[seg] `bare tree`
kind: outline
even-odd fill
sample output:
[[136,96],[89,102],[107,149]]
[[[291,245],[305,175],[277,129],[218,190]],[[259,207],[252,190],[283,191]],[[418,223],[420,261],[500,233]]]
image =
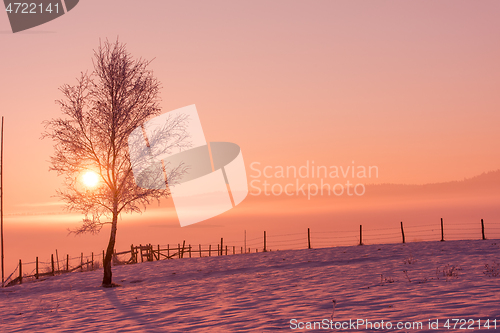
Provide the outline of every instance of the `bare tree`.
[[[90,74],[82,73],[75,86],[63,85],[60,89],[65,98],[57,101],[65,117],[50,120],[45,123],[46,129],[42,137],[51,138],[55,143],[50,170],[55,170],[60,175],[64,175],[64,190],[58,190],[57,194],[66,204],[67,209],[84,214],[82,225],[74,232],[78,234],[88,232],[97,234],[106,223],[111,225],[110,237],[103,264],[104,270],[102,285],[106,287],[113,287],[111,265],[116,238],[118,216],[122,213],[140,212],[152,201],[169,196],[168,185],[166,189],[142,188],[136,185],[133,174],[128,141],[130,133],[138,127],[143,126],[144,122],[160,113],[159,100],[160,84],[148,68],[150,61],[132,58],[123,44],[118,41],[114,43],[104,42],[94,51],[93,70]],[[156,133],[154,140],[163,142],[163,146],[156,154],[168,153],[175,148],[181,149],[189,147],[185,116],[170,117],[164,127]],[[187,169],[180,165],[170,169],[168,176],[163,165],[160,176],[172,186]],[[98,185],[91,188],[84,186],[81,176],[88,171],[94,171],[99,180]]]

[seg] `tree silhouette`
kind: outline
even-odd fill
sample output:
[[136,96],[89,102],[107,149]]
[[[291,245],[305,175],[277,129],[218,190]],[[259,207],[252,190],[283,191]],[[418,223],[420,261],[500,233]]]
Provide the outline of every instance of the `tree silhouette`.
[[[115,44],[105,41],[94,51],[93,70],[90,74],[82,73],[75,86],[63,85],[60,90],[65,98],[57,101],[65,117],[50,120],[45,123],[45,131],[42,136],[54,140],[54,155],[50,157],[51,169],[64,176],[64,190],[58,190],[57,194],[66,204],[66,209],[84,214],[82,226],[73,231],[77,234],[89,232],[98,233],[104,225],[111,224],[110,237],[103,264],[104,270],[102,285],[106,287],[116,286],[112,282],[111,264],[116,238],[118,216],[122,213],[141,212],[149,203],[162,197],[168,197],[170,193],[168,189],[142,188],[137,186],[134,180],[130,155],[128,139],[131,132],[149,119],[160,114],[159,99],[160,84],[148,68],[150,61],[135,59],[126,51],[125,45],[116,40]],[[154,154],[159,155],[170,152],[174,149],[183,149],[189,147],[185,116],[168,117],[164,126],[148,139],[163,143],[160,149],[156,149]],[[163,165],[161,174],[156,175],[171,186],[186,172],[186,167],[181,164],[170,168],[167,175]],[[83,174],[94,171],[100,181],[95,187],[87,187],[82,181]]]

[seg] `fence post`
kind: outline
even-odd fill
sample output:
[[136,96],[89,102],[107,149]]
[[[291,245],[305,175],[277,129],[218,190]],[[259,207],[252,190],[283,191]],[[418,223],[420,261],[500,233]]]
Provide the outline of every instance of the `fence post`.
[[56,254],[57,266],[57,271],[60,272],[60,268],[59,264],[58,253],[57,249],[55,250]]
[[21,285],[22,283],[22,277],[23,279],[22,270],[22,262],[20,258],[19,263],[19,280]]
[[220,255],[223,255],[223,238],[221,238],[220,253]]
[[67,254],[67,260],[66,267],[66,271],[69,272],[69,254]]
[[225,254],[227,257],[228,252],[228,248],[226,244],[225,249]]
[[483,219],[481,219],[482,236],[482,240],[486,240],[485,236],[484,225]]
[[189,258],[191,258],[192,257],[191,244],[189,244]]
[[134,252],[134,248],[132,243],[131,246],[131,259],[132,263],[133,263],[137,262],[135,261]]
[[83,253],[81,253],[81,272],[83,272]]
[[158,255],[157,260],[159,261],[161,259],[160,254],[160,245],[159,244],[157,245]]
[[54,257],[52,253],[51,256],[51,260],[52,276],[56,275],[55,274],[55,270],[54,261]]
[[241,254],[243,254],[243,247],[241,247]]
[[235,253],[235,246],[233,246],[233,256]]
[[202,257],[201,243],[200,245],[199,243],[199,256]]
[[35,278],[38,279],[39,279],[39,261],[37,256],[36,259],[36,271]]
[[91,265],[91,269],[93,272],[94,268],[94,255],[92,251],[91,256],[91,260],[92,260]]
[[211,255],[211,243],[209,246],[209,258]]
[[267,252],[266,245],[266,231],[264,231],[264,243],[263,252]]
[[170,253],[169,244],[167,244],[167,257],[170,258]]
[[182,259],[183,258],[185,246],[185,239],[183,242],[182,249],[182,253],[181,251],[182,255]]
[[360,225],[360,240],[359,245],[363,245],[362,238],[362,225]]
[[444,231],[443,218],[441,218],[441,241],[444,241]]
[[217,255],[221,255],[220,254],[221,249],[220,251],[220,246],[218,243],[217,245]]
[[308,228],[308,249],[311,249],[310,234],[310,228]]
[[403,223],[401,220],[401,225],[402,239],[402,243],[405,243],[405,236],[403,227]]

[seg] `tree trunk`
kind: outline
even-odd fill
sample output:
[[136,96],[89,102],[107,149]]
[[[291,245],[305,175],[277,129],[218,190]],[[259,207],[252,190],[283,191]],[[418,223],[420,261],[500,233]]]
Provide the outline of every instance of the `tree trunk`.
[[117,219],[118,215],[117,213],[113,213],[111,230],[110,237],[105,257],[103,264],[104,274],[102,284],[103,287],[113,287],[112,278],[112,271],[111,266],[112,258],[114,251],[116,237],[117,225]]

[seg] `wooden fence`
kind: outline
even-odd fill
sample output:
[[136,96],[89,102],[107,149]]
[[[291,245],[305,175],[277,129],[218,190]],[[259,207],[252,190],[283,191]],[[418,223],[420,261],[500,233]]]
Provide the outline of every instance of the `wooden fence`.
[[[224,245],[223,237],[221,240],[221,244],[217,244],[217,248],[213,247],[210,245],[203,247],[200,243],[196,246],[186,245],[185,240],[181,246],[180,242],[177,247],[171,247],[168,245],[162,248],[160,245],[154,246],[150,244],[137,246],[131,245],[131,250],[115,253],[116,256],[121,255],[130,254],[130,259],[123,261],[117,259],[116,264],[127,264],[148,261],[154,261],[178,258],[177,259],[210,256],[216,256],[232,254],[241,254],[245,253],[243,247],[239,247],[237,251],[237,246],[232,246]],[[259,249],[255,249],[257,253]]]
[[[198,256],[201,257],[205,256],[220,255],[237,254],[236,247],[223,246],[223,240],[221,237],[221,245],[218,244],[216,249],[210,245],[204,248],[201,244],[196,248],[190,245],[186,245],[185,240],[181,246],[180,242],[176,248],[169,245],[161,249],[160,245],[154,246],[150,244],[137,246],[131,245],[130,250],[119,252],[114,251],[111,264],[116,265],[134,264],[139,262],[180,258],[190,258]],[[46,276],[53,276],[78,271],[87,271],[100,268],[105,256],[105,250],[102,251],[102,261],[100,262],[94,259],[94,253],[92,252],[90,258],[84,259],[83,253],[81,253],[80,264],[75,267],[70,266],[70,260],[69,255],[66,255],[66,259],[62,268],[59,266],[60,261],[56,252],[56,261],[52,253],[49,269],[41,273],[39,259],[37,256],[35,262],[35,268],[31,275],[23,273],[23,263],[21,258],[16,269],[6,280],[5,287],[23,283],[23,280],[37,280]],[[120,260],[118,256],[127,256],[126,260]],[[245,252],[241,246],[240,253]],[[17,271],[17,277],[13,276]]]
[[7,278],[8,283],[5,284],[6,287],[11,286],[17,284],[22,284],[24,279],[29,279],[33,278],[37,280],[42,277],[47,276],[54,276],[57,274],[70,273],[79,270],[83,271],[85,266],[88,268],[86,270],[94,270],[94,266],[93,253],[92,254],[92,260],[83,261],[83,252],[82,255],[82,259],[81,264],[75,267],[70,268],[69,263],[69,255],[67,255],[66,264],[61,270],[59,266],[59,261],[57,261],[57,270],[55,263],[53,253],[51,256],[51,261],[50,270],[45,272],[40,272],[39,265],[39,259],[37,256],[35,262],[36,266],[34,274],[23,274],[23,264],[20,258],[18,266],[16,269],[18,269],[18,276],[9,281],[8,282],[9,278]]
[[[242,254],[252,252],[252,248],[247,246],[247,242],[245,237],[245,246],[226,246],[222,237],[220,243],[216,246],[199,244],[194,246],[183,241],[182,246],[179,242],[176,247],[168,245],[164,246],[150,244],[135,246],[132,243],[130,250],[119,252],[114,251],[112,263],[114,265],[135,264],[140,262],[199,257]],[[84,258],[83,252],[79,258],[70,258],[73,260],[80,260],[76,266],[70,266],[70,259],[68,254],[63,261],[63,267],[61,268],[57,250],[56,251],[56,260],[54,260],[54,254],[51,255],[50,266],[40,273],[38,256],[34,262],[35,268],[31,273],[27,274],[23,273],[23,264],[20,259],[16,269],[6,280],[3,286],[10,286],[23,283],[23,280],[32,279],[37,280],[42,277],[87,270],[92,270],[101,268],[101,264],[104,260],[105,252],[102,250],[102,261],[100,262],[94,259],[94,253]],[[266,231],[263,231],[263,238],[255,238],[249,241],[257,253],[260,247],[263,252],[272,251],[269,247],[269,240]],[[299,246],[303,248],[313,249],[313,244],[311,238],[311,231],[309,227],[307,230],[307,239],[299,239],[291,240],[294,245],[293,241],[298,241],[306,246]],[[357,245],[364,245],[363,225],[360,225],[357,240]],[[402,221],[400,223],[400,237],[402,243],[406,242],[405,228]],[[441,217],[440,230],[440,241],[445,241],[445,232],[443,219]],[[486,240],[485,227],[483,219],[481,219],[480,230],[480,236],[482,240]],[[333,237],[324,237],[329,232],[321,232],[321,236],[315,236],[318,241],[326,238],[330,239]],[[499,226],[490,226],[489,228],[500,233],[500,224],[495,224]],[[286,245],[286,241],[275,241],[274,244],[278,246]],[[337,246],[340,244],[327,246],[318,242],[318,247],[330,247]],[[391,237],[395,237],[394,229],[382,229],[392,231]],[[470,233],[471,229],[463,229]],[[124,260],[119,258],[125,256]]]

